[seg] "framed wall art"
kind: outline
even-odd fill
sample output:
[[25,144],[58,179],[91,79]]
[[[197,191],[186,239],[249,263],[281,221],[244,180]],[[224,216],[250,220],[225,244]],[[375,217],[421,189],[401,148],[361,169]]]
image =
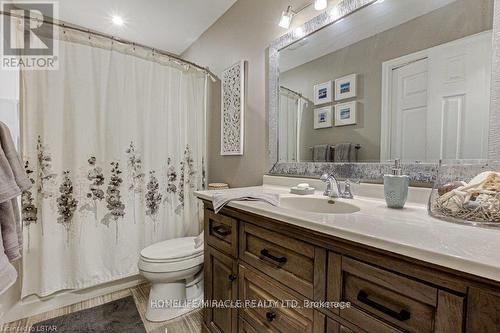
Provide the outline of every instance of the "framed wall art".
[[356,125],[356,117],[357,101],[339,104],[335,106],[335,127],[350,125]]
[[315,105],[319,105],[333,102],[332,82],[330,81],[320,84],[314,86],[314,103]]
[[314,129],[320,129],[333,127],[333,117],[332,115],[333,111],[333,107],[331,106],[325,106],[327,107],[318,108],[314,110],[314,119],[313,123],[314,125]]
[[356,97],[357,95],[357,74],[352,74],[335,80],[335,100],[338,101]]
[[221,102],[221,155],[243,155],[244,145],[244,135],[245,95],[245,73],[246,61],[242,60],[223,71],[222,77]]

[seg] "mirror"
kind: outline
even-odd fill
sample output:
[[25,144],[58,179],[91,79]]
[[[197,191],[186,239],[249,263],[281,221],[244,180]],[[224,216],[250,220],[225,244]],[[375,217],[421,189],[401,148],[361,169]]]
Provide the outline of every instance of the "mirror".
[[279,104],[277,120],[278,162],[378,162],[399,158],[405,161],[433,162],[442,159],[484,159],[488,157],[488,140],[492,59],[493,0],[379,0],[279,50]]

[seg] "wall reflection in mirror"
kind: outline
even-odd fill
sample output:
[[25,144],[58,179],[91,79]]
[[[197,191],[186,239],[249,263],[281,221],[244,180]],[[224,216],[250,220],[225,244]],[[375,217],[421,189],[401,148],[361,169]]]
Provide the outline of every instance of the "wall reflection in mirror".
[[403,160],[429,162],[441,159],[487,159],[492,47],[493,0],[387,0],[376,2],[279,51],[280,91],[278,154],[280,162],[312,161],[317,162],[375,162],[399,158]]

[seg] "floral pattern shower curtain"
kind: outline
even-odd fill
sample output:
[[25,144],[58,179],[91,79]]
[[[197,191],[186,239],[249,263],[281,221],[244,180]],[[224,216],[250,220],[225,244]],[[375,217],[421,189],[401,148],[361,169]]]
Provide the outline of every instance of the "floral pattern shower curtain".
[[155,242],[200,233],[200,203],[193,197],[193,191],[204,187],[205,111],[206,74],[177,65],[162,57],[134,47],[119,45],[108,40],[67,31],[59,43],[59,71],[27,71],[22,73],[22,143],[26,170],[35,186],[21,197],[25,238],[22,297],[33,294],[45,296],[64,289],[79,289],[138,274],[137,263],[141,249]]

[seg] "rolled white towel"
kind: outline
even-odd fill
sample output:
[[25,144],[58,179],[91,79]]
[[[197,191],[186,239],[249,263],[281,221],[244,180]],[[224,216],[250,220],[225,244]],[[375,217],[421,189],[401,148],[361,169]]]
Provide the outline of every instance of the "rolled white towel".
[[278,194],[260,192],[256,191],[250,191],[242,189],[243,190],[228,190],[219,192],[213,194],[212,201],[215,213],[218,213],[225,205],[231,201],[261,201],[266,202],[274,206],[280,206],[280,198]]
[[202,231],[201,234],[194,239],[195,245],[195,249],[197,249],[203,246],[204,244],[204,231]]

